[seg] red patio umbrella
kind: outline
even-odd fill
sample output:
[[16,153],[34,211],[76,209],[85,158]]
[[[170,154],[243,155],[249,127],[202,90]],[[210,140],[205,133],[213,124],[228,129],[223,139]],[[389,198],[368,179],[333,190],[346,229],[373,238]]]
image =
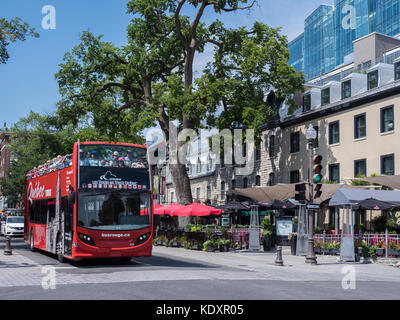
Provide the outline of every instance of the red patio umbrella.
[[171,212],[177,209],[181,208],[185,207],[184,206],[177,204],[173,203],[168,205],[159,207],[154,209],[154,214],[163,215],[167,214],[170,215],[171,215]]
[[183,207],[172,211],[170,216],[204,216],[215,215],[219,215],[223,212],[222,211],[221,209],[216,209],[212,207],[198,203],[193,203],[191,204]]

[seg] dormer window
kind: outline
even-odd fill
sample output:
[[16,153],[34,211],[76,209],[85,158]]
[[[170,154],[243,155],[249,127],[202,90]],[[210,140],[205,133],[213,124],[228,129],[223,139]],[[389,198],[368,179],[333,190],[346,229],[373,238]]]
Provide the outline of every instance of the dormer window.
[[201,173],[201,163],[200,159],[198,159],[196,167],[197,168],[196,171],[197,173]]
[[303,96],[303,112],[308,111],[311,109],[311,94],[309,93],[304,95]]
[[368,90],[374,89],[374,88],[378,87],[378,70],[374,70],[376,71],[369,72],[367,76],[368,86]]
[[191,175],[192,173],[192,166],[190,162],[188,163],[187,164],[187,169],[188,175]]
[[342,100],[347,98],[351,97],[351,80],[347,80],[347,81],[342,82]]
[[323,106],[329,104],[330,104],[330,88],[326,88],[322,90],[321,91],[321,105]]
[[211,171],[212,167],[212,159],[209,155],[208,157],[207,164],[207,171]]

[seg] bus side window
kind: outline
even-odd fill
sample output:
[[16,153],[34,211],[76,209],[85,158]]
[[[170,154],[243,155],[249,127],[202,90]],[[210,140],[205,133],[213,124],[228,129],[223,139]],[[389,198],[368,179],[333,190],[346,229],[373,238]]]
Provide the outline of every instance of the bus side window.
[[47,207],[48,209],[47,201],[49,200],[41,200],[40,207],[40,214],[38,218],[38,223],[45,224],[47,223]]

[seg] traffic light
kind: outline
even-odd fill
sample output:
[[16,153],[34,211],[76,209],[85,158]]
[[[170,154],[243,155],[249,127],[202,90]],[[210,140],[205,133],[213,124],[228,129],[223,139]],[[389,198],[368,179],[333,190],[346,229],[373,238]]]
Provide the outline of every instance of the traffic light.
[[320,184],[315,184],[314,189],[315,193],[314,194],[314,199],[319,198],[320,198],[320,197],[322,193],[322,184],[318,183]]
[[313,172],[314,176],[313,179],[313,183],[321,183],[322,181],[323,176],[322,175],[322,168],[323,168],[321,164],[323,158],[321,155],[317,155],[314,159],[314,165]]
[[295,200],[296,200],[300,202],[304,202],[306,199],[306,183],[302,183],[298,184],[295,184]]

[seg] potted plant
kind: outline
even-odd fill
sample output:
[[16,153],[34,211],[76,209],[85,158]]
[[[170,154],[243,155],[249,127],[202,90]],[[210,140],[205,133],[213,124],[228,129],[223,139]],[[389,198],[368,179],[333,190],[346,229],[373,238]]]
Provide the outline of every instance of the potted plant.
[[335,255],[339,254],[340,250],[340,243],[335,241],[331,242],[333,243],[330,243],[328,247],[329,249],[330,254],[334,254]]
[[191,248],[193,250],[200,250],[200,244],[198,240],[193,240]]
[[190,249],[191,248],[191,244],[190,241],[186,240],[185,240],[183,244],[183,247],[186,249]]
[[160,245],[164,245],[165,246],[167,242],[168,239],[167,239],[165,235],[161,235],[159,238],[160,243],[161,241]]
[[224,243],[224,239],[219,239],[216,241],[217,247],[218,248],[220,252],[224,252],[225,250]]
[[315,241],[314,244],[314,252],[319,254],[320,252],[321,254],[321,249],[322,243],[319,241]]
[[186,240],[186,237],[182,236],[177,238],[178,246],[179,247],[184,247],[184,244]]
[[158,237],[157,237],[153,240],[153,244],[156,246],[162,245],[162,241],[159,235]]
[[177,237],[174,237],[171,241],[171,246],[174,247],[179,247],[178,241]]
[[210,252],[214,252],[216,247],[216,243],[212,240],[208,240],[204,242],[203,247],[203,251]]
[[388,246],[388,255],[390,256],[394,256],[396,255],[395,251],[396,253],[396,244],[394,242],[390,242]]
[[399,243],[394,251],[394,255],[396,256],[400,256],[400,245]]
[[323,244],[322,242],[321,248],[321,252],[324,254],[328,254],[329,252],[329,247],[328,249],[329,243],[325,242]]
[[262,233],[262,240],[264,251],[270,251],[272,246],[272,236],[273,232],[270,230],[264,230]]
[[376,255],[378,256],[382,256],[384,253],[383,244],[382,240],[379,240],[377,245],[376,248]]
[[296,255],[297,239],[297,233],[295,232],[290,232],[288,236],[288,240],[290,241],[291,245],[291,253],[292,255]]
[[230,251],[231,243],[231,241],[227,239],[223,240],[223,242],[225,244],[223,244],[225,248],[225,251],[228,252]]

